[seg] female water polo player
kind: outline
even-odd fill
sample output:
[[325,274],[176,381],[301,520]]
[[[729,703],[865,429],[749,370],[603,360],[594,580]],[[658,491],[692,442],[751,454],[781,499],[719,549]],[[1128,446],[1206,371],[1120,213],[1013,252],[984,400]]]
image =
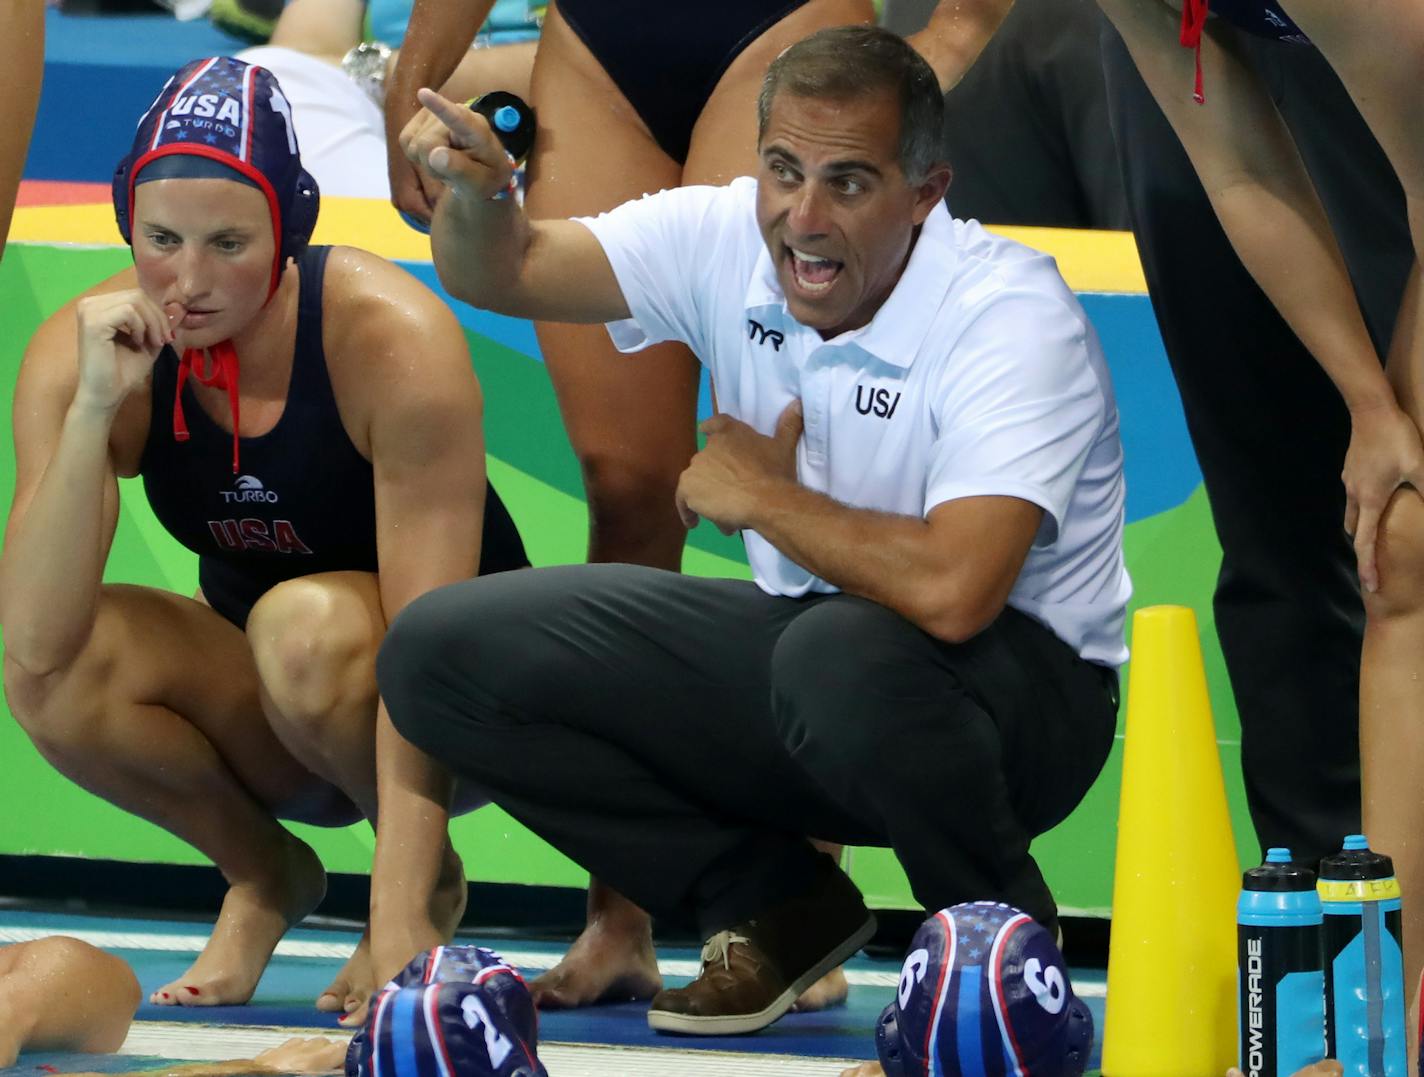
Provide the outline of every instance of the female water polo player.
[[[0,567],[5,689],[10,707],[43,756],[77,784],[185,840],[213,861],[230,885],[211,939],[187,973],[151,994],[156,1004],[237,1004],[249,999],[278,939],[322,900],[326,879],[317,855],[277,820],[337,825],[379,817],[369,937],[319,1002],[322,1009],[359,1011],[371,986],[370,946],[407,956],[449,937],[463,909],[466,880],[446,835],[449,779],[392,731],[376,693],[372,659],[389,622],[409,600],[442,583],[527,564],[517,531],[486,481],[479,390],[457,320],[433,293],[393,265],[360,249],[309,247],[319,192],[302,167],[286,101],[270,72],[227,57],[191,62],[173,76],[140,122],[132,150],[114,172],[115,211],[135,264],[62,307],[41,326],[26,351],[14,396],[16,484]],[[101,582],[119,514],[118,477],[140,476],[157,520],[200,558],[198,595]]]

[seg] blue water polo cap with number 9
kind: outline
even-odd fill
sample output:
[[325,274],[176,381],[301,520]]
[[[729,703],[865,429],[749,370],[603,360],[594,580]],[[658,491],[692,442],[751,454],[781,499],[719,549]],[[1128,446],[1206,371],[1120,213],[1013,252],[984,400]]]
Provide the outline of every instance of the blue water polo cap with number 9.
[[878,1057],[888,1077],[1082,1077],[1093,1041],[1093,1020],[1085,1004],[1074,995],[1061,953],[1046,930],[1021,910],[997,902],[974,902],[939,911],[917,930],[903,966],[896,998],[883,1012],[875,1034]]

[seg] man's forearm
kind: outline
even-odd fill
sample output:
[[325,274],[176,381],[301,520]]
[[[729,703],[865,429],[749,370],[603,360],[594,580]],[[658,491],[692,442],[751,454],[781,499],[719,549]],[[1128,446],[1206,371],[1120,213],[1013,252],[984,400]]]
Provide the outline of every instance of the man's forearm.
[[476,200],[448,190],[438,205],[431,232],[434,262],[442,284],[453,296],[480,308],[523,317],[524,313],[514,300],[532,235],[527,217],[513,198]]
[[750,526],[792,561],[846,592],[884,605],[935,637],[956,643],[975,634],[997,614],[997,603],[988,603],[959,582],[938,555],[928,523],[922,519],[847,506],[796,482],[775,482],[759,493]]

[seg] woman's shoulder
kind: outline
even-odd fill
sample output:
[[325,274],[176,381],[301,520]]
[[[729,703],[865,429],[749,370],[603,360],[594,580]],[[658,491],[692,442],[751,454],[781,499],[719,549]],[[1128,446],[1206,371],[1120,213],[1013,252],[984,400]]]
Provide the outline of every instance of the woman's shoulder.
[[337,319],[337,328],[356,329],[367,335],[423,331],[432,320],[454,319],[453,313],[441,298],[411,273],[387,259],[356,247],[332,246],[328,254],[323,282],[323,315],[326,320]]
[[[352,390],[384,405],[423,386],[438,391],[473,378],[466,338],[452,310],[437,294],[406,270],[372,253],[354,247],[333,247],[328,255],[322,294],[322,340],[339,400]],[[413,362],[419,366],[420,379],[410,378]]]

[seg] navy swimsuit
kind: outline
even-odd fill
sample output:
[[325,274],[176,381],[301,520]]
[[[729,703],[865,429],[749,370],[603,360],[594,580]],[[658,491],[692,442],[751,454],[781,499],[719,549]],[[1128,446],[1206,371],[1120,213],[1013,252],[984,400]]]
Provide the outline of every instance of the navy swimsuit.
[[655,141],[674,162],[685,163],[693,128],[715,86],[737,55],[769,28],[808,0],[721,0],[717,3],[687,3],[682,0],[555,0],[559,13],[585,44],[647,126]]
[[[286,405],[275,427],[263,436],[240,438],[241,475],[232,475],[232,436],[209,417],[186,384],[182,398],[191,440],[176,442],[170,425],[179,357],[166,347],[154,365],[151,394],[152,412],[140,469],[148,499],[157,518],[178,541],[199,556],[199,582],[208,604],[236,626],[243,627],[254,603],[270,588],[288,579],[326,571],[378,571],[373,467],[352,444],[341,422],[322,344],[322,284],[329,247],[310,247],[298,261],[301,285],[293,365]],[[487,491],[480,572],[485,574],[529,565],[518,531],[492,487]]]
[[1209,5],[1211,13],[1252,34],[1286,42],[1309,45],[1309,39],[1273,0],[1210,0]]

